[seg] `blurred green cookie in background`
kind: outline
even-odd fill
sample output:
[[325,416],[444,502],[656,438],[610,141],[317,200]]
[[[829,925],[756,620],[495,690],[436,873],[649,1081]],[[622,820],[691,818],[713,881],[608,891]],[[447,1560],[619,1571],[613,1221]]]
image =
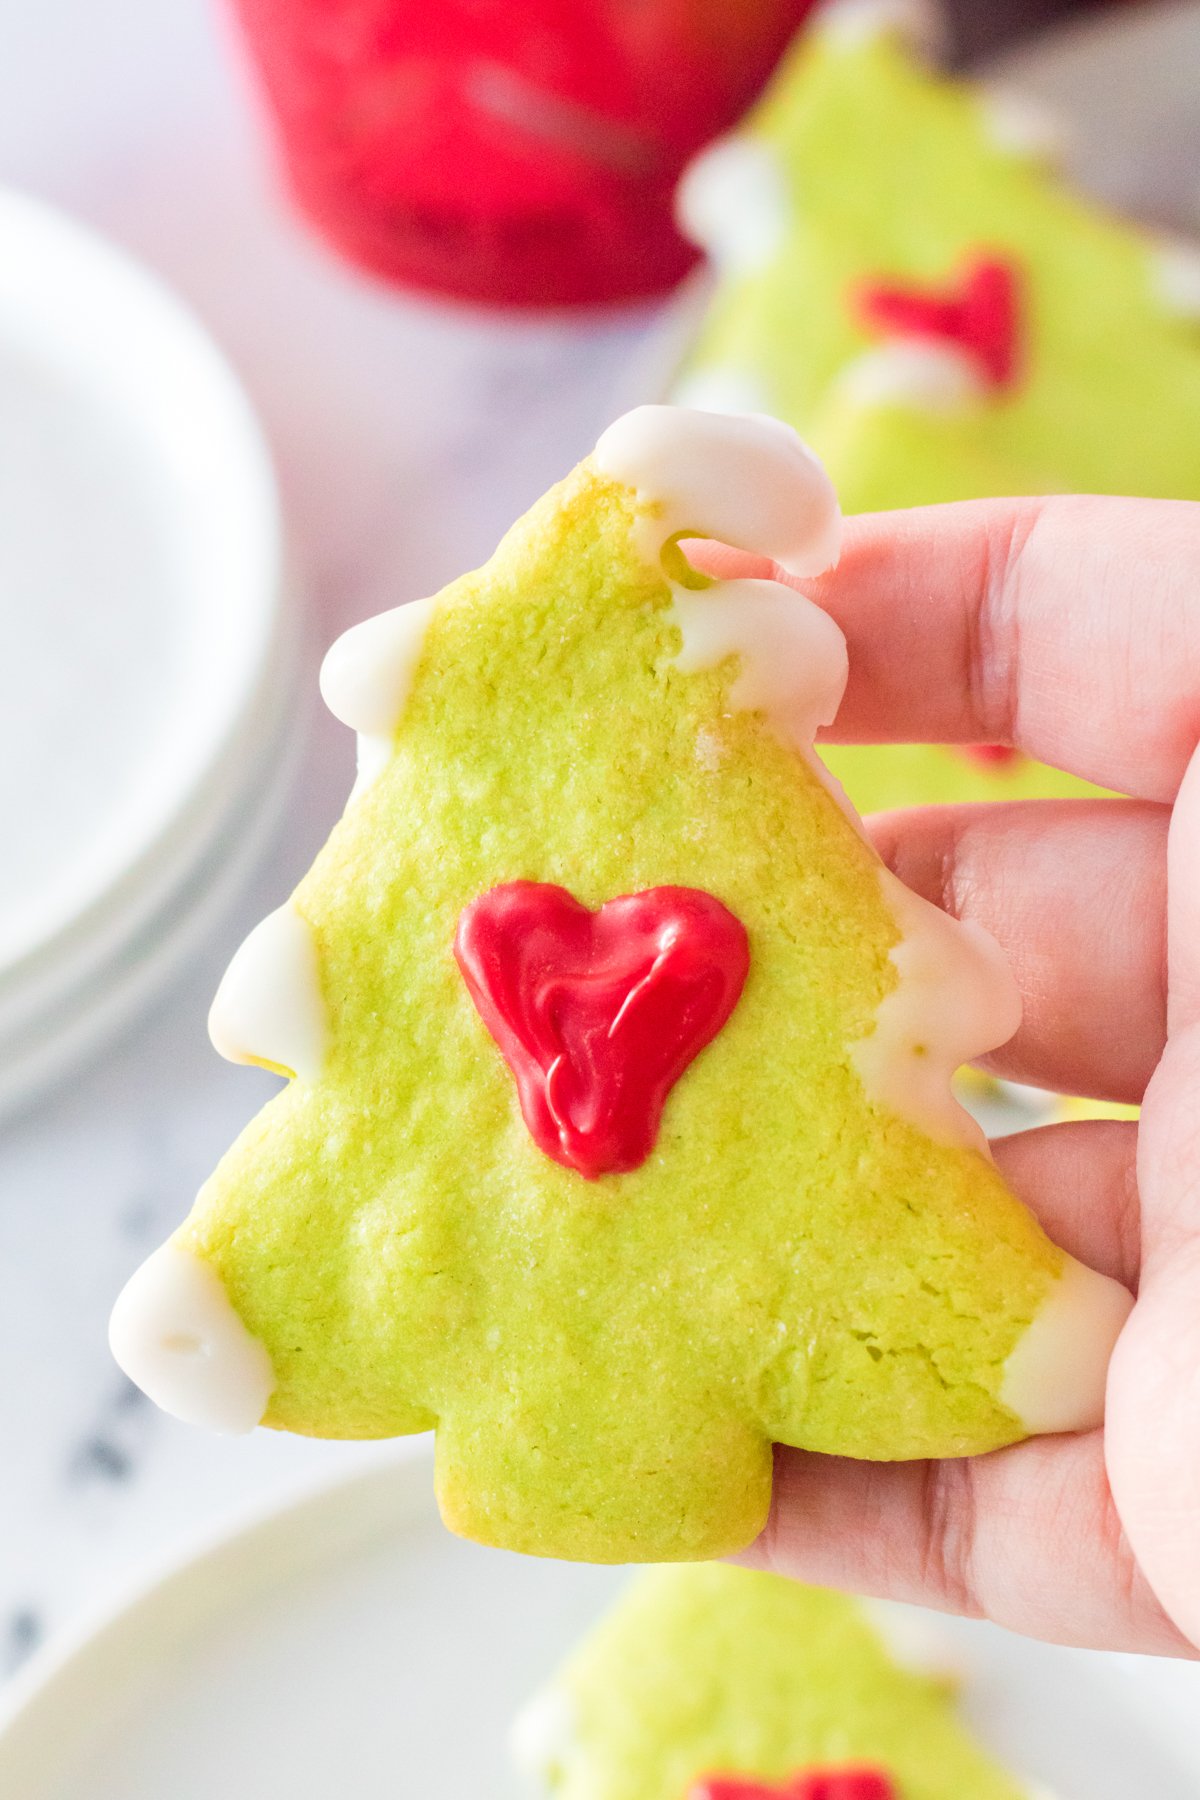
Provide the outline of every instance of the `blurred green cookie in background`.
[[[511,1735],[514,1759],[552,1800],[811,1800],[1031,1800],[1030,1791],[1005,1772],[975,1743],[956,1717],[951,1681],[929,1672],[928,1644],[917,1668],[905,1666],[901,1629],[913,1619],[828,1591],[736,1566],[704,1565],[649,1570],[638,1576],[551,1682],[518,1716]],[[896,1617],[896,1654],[889,1645],[889,1619]]]
[[[843,0],[819,13],[742,129],[700,155],[680,186],[680,217],[715,265],[715,294],[678,378],[677,397],[686,404],[767,412],[790,422],[824,458],[848,513],[868,512],[991,496],[1084,492],[1200,498],[1200,252],[1111,215],[1073,192],[1054,167],[1054,124],[1013,95],[992,93],[934,72],[896,24],[896,11]],[[822,745],[821,755],[861,813],[912,805],[1101,795],[1105,790],[1004,747]]]
[[1015,101],[933,73],[878,9],[843,2],[816,16],[742,130],[701,154],[680,185],[680,218],[713,259],[717,290],[677,383],[680,403],[769,413],[793,425],[824,459],[848,513],[1016,493],[1086,492],[1193,498],[1200,496],[1200,252],[1113,217],[1070,191],[1049,159],[1044,120]]

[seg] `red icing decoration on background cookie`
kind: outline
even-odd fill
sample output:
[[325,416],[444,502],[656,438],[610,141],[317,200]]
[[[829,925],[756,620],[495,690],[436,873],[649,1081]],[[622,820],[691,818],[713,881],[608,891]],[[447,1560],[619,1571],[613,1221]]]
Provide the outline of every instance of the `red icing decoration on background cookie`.
[[692,1787],[687,1800],[899,1800],[893,1781],[881,1770],[864,1764],[842,1768],[801,1772],[778,1783],[742,1776],[715,1776],[703,1778]]
[[456,934],[454,952],[472,1000],[515,1077],[523,1116],[533,1139],[548,1156],[590,1179],[638,1167],[653,1150],[667,1094],[690,1063],[724,1026],[741,993],[750,960],[745,928],[718,900],[699,889],[665,886],[614,899],[591,912],[560,886],[519,880],[493,888],[463,909]]
[[1008,765],[1018,760],[1021,753],[1013,746],[981,744],[960,747],[963,755],[977,762],[988,765]]
[[1017,373],[1019,343],[1017,274],[1011,264],[997,258],[980,258],[968,266],[958,283],[946,290],[938,291],[880,281],[866,284],[858,294],[860,313],[867,324],[889,335],[923,338],[953,345],[971,357],[991,388],[1002,390],[1012,385]]

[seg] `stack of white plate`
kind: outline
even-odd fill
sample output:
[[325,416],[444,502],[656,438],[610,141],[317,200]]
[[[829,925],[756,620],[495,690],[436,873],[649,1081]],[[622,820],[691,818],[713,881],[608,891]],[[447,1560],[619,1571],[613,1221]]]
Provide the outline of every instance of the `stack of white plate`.
[[123,1020],[203,930],[251,859],[286,774],[292,707],[278,500],[267,450],[239,385],[203,331],[158,283],[109,246],[36,202],[0,192],[0,1110],[24,1100]]

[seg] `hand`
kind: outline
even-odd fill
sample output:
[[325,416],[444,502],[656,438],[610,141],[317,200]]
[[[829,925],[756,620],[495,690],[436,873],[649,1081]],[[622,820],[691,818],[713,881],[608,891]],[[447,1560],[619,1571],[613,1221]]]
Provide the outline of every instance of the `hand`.
[[[834,732],[839,741],[1005,742],[1134,798],[925,808],[876,817],[870,829],[883,858],[907,884],[960,917],[981,921],[1006,948],[1026,1000],[1023,1027],[988,1063],[996,1074],[1064,1091],[1144,1104],[1140,1122],[1061,1123],[996,1143],[997,1164],[1061,1246],[1139,1293],[1111,1366],[1105,1431],[1030,1441],[978,1459],[910,1464],[871,1464],[778,1449],[773,1515],[748,1559],[810,1581],[987,1617],[1032,1636],[1087,1646],[1194,1656],[1200,1643],[1200,753],[1200,504],[1073,498],[972,503],[848,521],[844,559],[834,574],[800,586],[835,617],[849,640],[851,680]],[[695,559],[716,574],[772,572],[744,554],[709,545]]]

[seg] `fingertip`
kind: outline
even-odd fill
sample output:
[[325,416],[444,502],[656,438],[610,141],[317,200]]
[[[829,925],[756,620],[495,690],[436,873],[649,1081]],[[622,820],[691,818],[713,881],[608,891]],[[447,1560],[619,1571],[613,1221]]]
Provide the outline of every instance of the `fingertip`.
[[683,538],[679,546],[690,565],[701,573],[718,580],[745,579],[775,579],[784,584],[799,588],[803,584],[769,559],[708,538]]

